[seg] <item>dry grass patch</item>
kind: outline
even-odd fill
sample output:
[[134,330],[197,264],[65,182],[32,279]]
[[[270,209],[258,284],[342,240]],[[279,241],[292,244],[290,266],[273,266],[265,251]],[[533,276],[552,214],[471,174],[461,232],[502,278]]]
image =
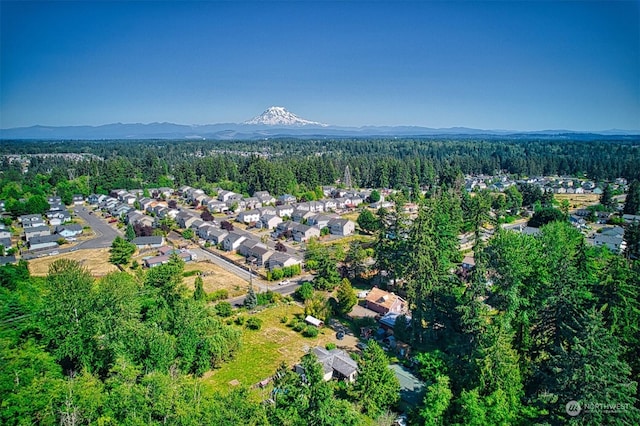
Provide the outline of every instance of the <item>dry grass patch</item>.
[[577,209],[584,208],[588,206],[597,204],[599,203],[600,195],[594,194],[555,194],[554,196],[556,200],[560,202],[564,200],[568,200],[570,207]]
[[[243,294],[247,286],[247,281],[213,263],[204,261],[200,262],[189,262],[185,264],[185,272],[198,271],[202,272],[203,286],[206,293],[211,293],[217,290],[225,289],[229,292],[229,296],[232,297]],[[183,282],[190,290],[194,290],[194,284],[196,277],[196,276],[185,277]]]
[[250,387],[273,375],[282,362],[289,366],[293,366],[311,348],[317,346],[324,346],[329,342],[337,343],[334,330],[324,327],[316,338],[307,338],[296,332],[281,322],[281,317],[286,316],[290,319],[303,312],[302,307],[294,304],[284,304],[266,309],[253,315],[263,320],[263,329],[255,331],[242,328],[242,346],[233,359],[203,377],[203,383],[213,390],[226,392],[231,389],[228,383],[233,380],[237,380],[243,385]]
[[49,266],[56,260],[64,258],[78,261],[80,264],[88,269],[94,277],[101,277],[112,272],[118,271],[117,267],[109,263],[109,248],[103,248],[101,249],[84,249],[67,253],[63,253],[58,255],[50,256],[29,260],[29,270],[32,275],[37,276],[44,276],[48,274]]

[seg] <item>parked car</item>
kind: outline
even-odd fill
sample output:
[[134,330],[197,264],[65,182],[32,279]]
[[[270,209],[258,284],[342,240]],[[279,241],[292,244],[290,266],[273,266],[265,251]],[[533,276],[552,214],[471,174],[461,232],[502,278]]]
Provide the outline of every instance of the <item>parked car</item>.
[[292,282],[291,281],[287,279],[283,280],[278,283],[279,286],[288,285]]
[[342,340],[343,339],[345,335],[343,331],[338,331],[336,335],[336,337],[338,340]]
[[365,350],[367,348],[367,344],[362,342],[360,342],[356,344],[356,347],[361,350]]

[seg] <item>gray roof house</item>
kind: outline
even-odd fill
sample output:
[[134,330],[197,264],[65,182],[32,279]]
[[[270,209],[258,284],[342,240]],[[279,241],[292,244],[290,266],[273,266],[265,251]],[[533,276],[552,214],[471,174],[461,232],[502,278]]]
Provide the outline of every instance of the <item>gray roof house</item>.
[[198,229],[198,234],[201,238],[214,244],[220,244],[229,233],[225,230],[220,229],[210,225],[208,226],[204,226]]
[[26,240],[29,241],[33,238],[51,235],[50,228],[47,226],[43,225],[41,226],[29,227],[24,230]]
[[41,250],[55,248],[59,247],[57,241],[60,237],[57,235],[46,235],[42,236],[39,236],[31,238],[28,243],[29,247],[29,250]]
[[223,247],[225,251],[234,251],[239,248],[241,243],[247,239],[245,236],[234,232],[230,232],[223,240]]
[[313,216],[315,214],[313,213],[308,211],[296,209],[291,216],[291,218],[293,221],[301,223],[305,220]]
[[276,228],[278,224],[282,222],[282,220],[279,216],[267,214],[262,216],[260,220],[262,224],[262,227],[268,229],[274,229]]
[[332,235],[336,235],[345,236],[354,233],[355,229],[355,223],[349,220],[345,219],[332,219],[328,224],[328,226]]
[[224,190],[220,190],[218,193],[217,197],[219,201],[225,202],[225,203],[229,201],[233,198],[239,194],[237,194],[231,191]]
[[197,218],[191,214],[185,211],[182,211],[176,215],[175,219],[178,226],[184,229],[188,229],[194,222]]
[[315,226],[321,229],[329,226],[329,222],[338,218],[334,215],[329,216],[331,215],[316,214],[308,218],[308,224],[311,225]]
[[623,240],[622,236],[614,235],[610,235],[596,234],[594,240],[594,244],[599,247],[606,246],[610,250],[615,253],[619,253],[623,251],[626,245]]
[[23,215],[18,217],[19,222],[21,223],[24,228],[41,226],[44,225],[44,220],[42,216],[43,215],[35,214],[31,214],[27,215]]
[[[312,349],[323,369],[323,378],[326,382],[333,378],[350,382],[354,382],[356,379],[358,367],[356,362],[350,357],[348,353],[340,349],[327,350],[319,346]],[[295,371],[300,374],[304,373],[304,368],[299,364],[295,366]]]
[[276,213],[279,217],[283,217],[286,216],[291,217],[295,209],[293,206],[289,205],[283,205],[281,206],[277,206],[276,209]]
[[284,204],[288,204],[295,203],[296,201],[296,197],[290,194],[284,194],[278,197],[278,201]]
[[306,225],[298,224],[293,230],[293,237],[295,241],[300,242],[304,242],[308,240],[313,237],[320,237],[320,230],[316,227],[311,227]]
[[227,207],[226,202],[221,201],[217,200],[211,200],[207,205],[208,210],[213,213],[219,213],[223,212],[227,210]]
[[254,197],[260,200],[260,201],[263,205],[268,204],[275,204],[276,200],[268,191],[258,191],[254,192],[253,197]]
[[282,268],[292,266],[298,264],[302,264],[302,261],[294,256],[284,253],[278,252],[274,252],[269,258],[265,266],[272,271],[277,268]]
[[136,245],[139,248],[157,248],[162,246],[166,243],[163,236],[145,236],[143,237],[137,237],[132,240],[132,243]]
[[244,211],[239,213],[236,218],[236,221],[246,223],[254,223],[259,221],[261,215],[260,211],[256,210],[247,210],[249,211]]
[[82,226],[78,224],[70,224],[68,225],[60,225],[55,228],[55,233],[65,238],[74,237],[78,235],[82,234],[83,230]]

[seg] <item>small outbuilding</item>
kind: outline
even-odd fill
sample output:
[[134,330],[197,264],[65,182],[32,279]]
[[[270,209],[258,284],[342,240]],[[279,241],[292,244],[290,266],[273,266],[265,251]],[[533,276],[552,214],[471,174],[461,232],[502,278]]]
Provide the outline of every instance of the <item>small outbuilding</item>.
[[324,322],[321,320],[310,315],[309,315],[305,318],[305,322],[309,324],[319,328],[324,326]]

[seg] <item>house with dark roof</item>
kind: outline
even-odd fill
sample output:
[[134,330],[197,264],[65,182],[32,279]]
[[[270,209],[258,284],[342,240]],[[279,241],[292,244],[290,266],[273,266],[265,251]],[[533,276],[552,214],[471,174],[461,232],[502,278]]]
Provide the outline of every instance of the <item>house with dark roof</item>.
[[37,236],[32,238],[28,241],[29,249],[33,251],[49,249],[56,248],[59,246],[57,242],[60,237],[57,235],[46,235],[42,236]]
[[60,225],[55,227],[55,233],[65,238],[75,237],[76,236],[82,234],[83,230],[82,226],[78,224],[70,224],[68,225]]
[[346,236],[354,233],[355,229],[355,223],[347,219],[343,219],[337,218],[339,219],[334,219],[328,222],[328,226],[332,235]]
[[243,235],[234,232],[230,232],[223,240],[223,249],[226,251],[233,251],[237,250],[240,246],[247,238]]
[[302,261],[296,257],[286,253],[278,252],[274,252],[269,258],[265,266],[271,271],[277,268],[281,268],[288,267],[295,265],[301,265]]
[[163,236],[143,236],[141,237],[137,237],[132,240],[132,243],[141,249],[144,248],[157,248],[161,247],[165,244],[165,240]]
[[[357,376],[358,366],[356,362],[350,357],[348,353],[340,349],[327,350],[319,346],[312,349],[322,367],[324,380],[328,381],[334,378],[340,380],[345,380],[349,382],[354,382]],[[304,374],[304,368],[299,364],[295,366],[296,373]]]
[[25,240],[28,241],[36,237],[40,237],[44,236],[51,235],[50,228],[45,225],[41,225],[43,226],[38,226],[25,228],[24,232],[25,234]]

